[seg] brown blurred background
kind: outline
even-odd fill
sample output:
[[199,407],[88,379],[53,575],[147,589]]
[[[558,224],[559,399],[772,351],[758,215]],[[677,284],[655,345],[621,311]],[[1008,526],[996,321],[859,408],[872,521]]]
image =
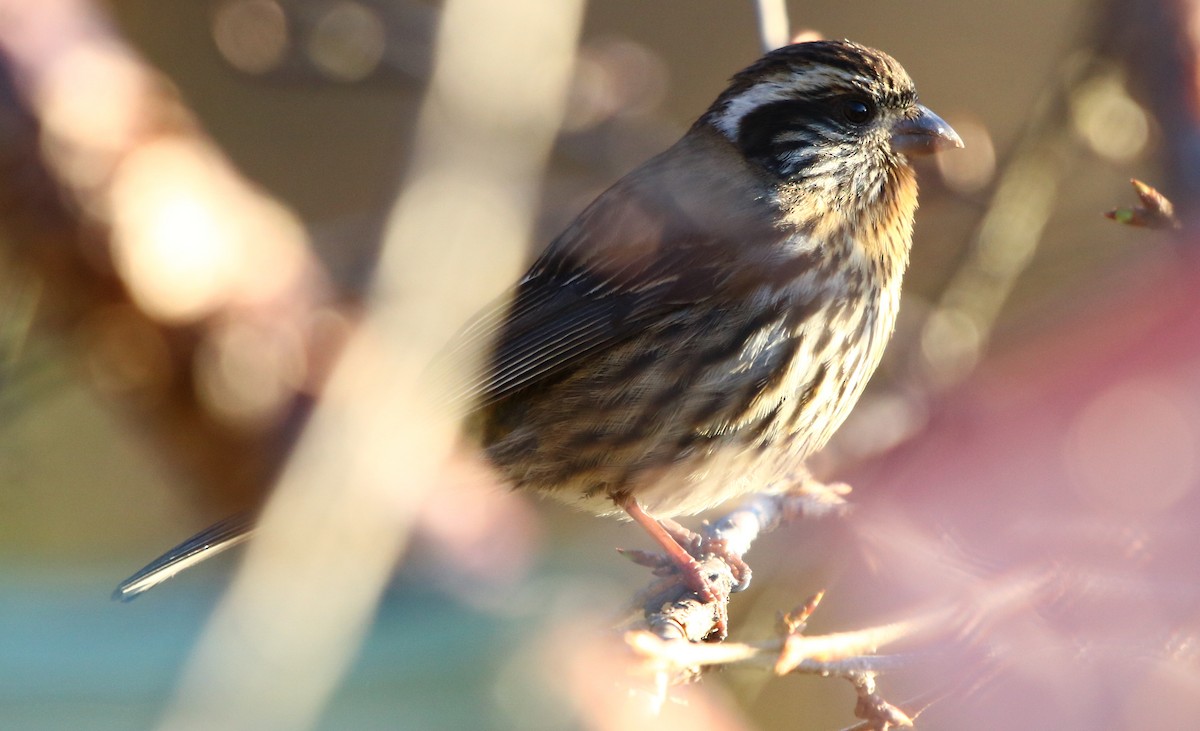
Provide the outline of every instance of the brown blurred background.
[[[1200,525],[1200,325],[1193,314],[1200,286],[1189,228],[1175,235],[1119,226],[1099,214],[1132,199],[1130,176],[1159,185],[1187,217],[1194,208],[1195,52],[1188,56],[1188,20],[1198,9],[1183,2],[789,3],[793,28],[881,47],[905,64],[927,103],[963,134],[967,150],[921,169],[922,202],[901,327],[884,368],[843,436],[816,465],[821,474],[852,482],[860,511],[847,523],[792,526],[763,540],[750,555],[756,582],[731,605],[734,638],[769,635],[772,617],[823,586],[831,592],[813,627],[830,632],[891,620],[911,607],[987,589],[999,576],[1050,566],[1063,573],[1059,598],[1031,597],[1025,612],[996,620],[996,635],[962,639],[963,654],[894,680],[895,700],[946,691],[919,728],[1187,728],[1200,684],[1195,661],[1200,602],[1193,562]],[[0,310],[0,727],[26,729],[150,729],[234,562],[221,558],[127,606],[107,601],[112,585],[159,551],[233,509],[257,504],[306,410],[295,402],[261,422],[223,424],[209,444],[254,442],[254,462],[235,480],[179,460],[157,431],[179,422],[145,420],[95,373],[76,327],[29,326],[56,270],[29,263],[10,229]],[[409,158],[418,102],[428,74],[437,4],[378,0],[118,0],[107,7],[122,37],[166,78],[240,172],[300,215],[330,283],[326,298],[352,311],[370,281],[384,221]],[[489,547],[466,546],[458,569],[447,570],[436,524],[425,529],[321,728],[554,728],[603,726],[546,686],[545,626],[586,607],[616,608],[646,577],[611,552],[641,540],[626,526],[539,503]],[[726,0],[605,0],[588,3],[578,70],[540,211],[542,243],[614,179],[675,140],[737,70],[760,55],[753,4]],[[733,671],[711,678],[736,728],[838,728],[852,724],[853,692],[840,681]],[[984,685],[960,689],[945,679],[985,656]],[[479,555],[512,558],[498,570]]]

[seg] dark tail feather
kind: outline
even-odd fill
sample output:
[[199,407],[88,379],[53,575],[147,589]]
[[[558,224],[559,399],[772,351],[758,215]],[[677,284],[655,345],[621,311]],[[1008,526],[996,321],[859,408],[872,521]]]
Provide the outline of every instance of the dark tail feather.
[[250,513],[240,513],[213,525],[173,548],[122,582],[112,594],[113,600],[129,601],[178,573],[250,538],[255,528],[256,516]]

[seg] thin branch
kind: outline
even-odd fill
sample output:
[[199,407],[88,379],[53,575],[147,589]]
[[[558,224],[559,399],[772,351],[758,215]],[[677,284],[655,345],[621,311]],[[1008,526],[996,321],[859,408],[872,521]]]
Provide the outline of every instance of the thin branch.
[[788,44],[791,36],[786,0],[755,0],[755,6],[761,46],[765,53]]
[[658,554],[630,551],[625,554],[636,562],[667,574],[663,578],[635,595],[634,605],[642,609],[647,626],[663,639],[686,639],[693,642],[723,639],[730,595],[749,586],[751,571],[743,558],[760,535],[773,530],[784,523],[803,518],[818,518],[844,515],[850,508],[846,498],[851,489],[843,483],[823,484],[805,473],[795,476],[795,487],[788,491],[753,495],[719,520],[705,525],[699,535],[693,534],[685,541],[719,590],[717,600],[709,602],[682,587],[676,575],[668,572],[670,562],[664,563]]
[[[716,630],[711,620],[720,610],[692,596],[662,606],[656,611],[647,611],[646,629],[626,632],[625,641],[642,663],[643,670],[652,674],[661,693],[667,693],[670,687],[696,681],[707,667],[737,665],[769,670],[777,675],[804,674],[844,678],[854,683],[860,699],[855,713],[867,723],[854,728],[884,729],[896,726],[912,726],[912,720],[927,705],[905,704],[903,709],[884,700],[875,690],[874,677],[928,658],[930,648],[963,642],[982,636],[985,627],[1044,593],[1057,578],[1053,571],[1015,574],[957,602],[915,611],[899,621],[851,631],[814,636],[803,635],[809,617],[821,599],[819,593],[794,612],[781,618],[779,637],[755,642],[701,642]],[[924,647],[923,652],[877,655],[878,648],[901,644]],[[687,620],[679,620],[680,606],[688,607]]]

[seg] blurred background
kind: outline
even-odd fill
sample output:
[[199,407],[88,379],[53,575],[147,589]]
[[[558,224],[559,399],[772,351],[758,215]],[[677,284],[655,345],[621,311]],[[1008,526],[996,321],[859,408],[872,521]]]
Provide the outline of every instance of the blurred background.
[[[756,578],[730,605],[733,640],[771,637],[776,615],[825,588],[810,634],[884,624],[925,608],[986,596],[1015,576],[1050,576],[1041,589],[936,644],[911,648],[911,661],[878,681],[892,703],[932,701],[918,728],[1193,728],[1200,700],[1200,279],[1193,216],[1200,188],[1197,134],[1200,7],[1186,0],[869,3],[789,2],[791,30],[859,41],[893,54],[916,80],[923,101],[955,126],[967,148],[921,165],[922,199],[900,327],[881,372],[834,444],[812,464],[818,475],[854,485],[850,518],[790,525],[760,540],[748,556]],[[107,598],[120,580],[181,539],[233,511],[257,507],[279,474],[340,349],[363,314],[397,196],[419,162],[415,141],[442,5],[401,0],[54,0],[35,10],[7,0],[0,13],[0,607],[0,727],[27,729],[155,729],[239,560],[230,552],[127,605]],[[633,728],[650,718],[616,720],[598,698],[612,691],[620,666],[587,642],[648,579],[612,547],[647,547],[632,527],[480,486],[424,496],[410,547],[330,703],[315,715],[317,728]],[[531,257],[604,187],[678,138],[735,73],[761,54],[754,3],[722,0],[588,2],[529,242],[517,251],[492,251],[487,227],[459,254],[481,266]],[[854,690],[844,681],[733,669],[709,675],[687,705],[711,728],[841,728],[853,725]],[[1120,226],[1100,214],[1137,203],[1128,178],[1147,180],[1174,201],[1184,225],[1179,232]]]

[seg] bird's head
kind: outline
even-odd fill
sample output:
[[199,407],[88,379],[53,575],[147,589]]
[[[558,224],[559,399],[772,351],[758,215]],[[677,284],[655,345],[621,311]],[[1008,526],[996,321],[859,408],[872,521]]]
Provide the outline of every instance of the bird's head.
[[737,75],[696,125],[710,125],[727,138],[745,158],[784,183],[799,185],[839,208],[873,204],[900,177],[911,180],[907,158],[963,145],[959,137],[941,118],[917,102],[916,88],[906,71],[888,54],[847,41],[821,41],[788,45],[771,52]]

